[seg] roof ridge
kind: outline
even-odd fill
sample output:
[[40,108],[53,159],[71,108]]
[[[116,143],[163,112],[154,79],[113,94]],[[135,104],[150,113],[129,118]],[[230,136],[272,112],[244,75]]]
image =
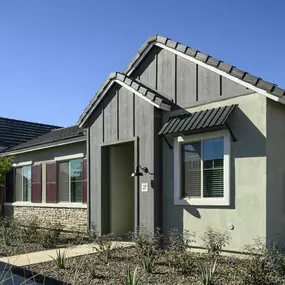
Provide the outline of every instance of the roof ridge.
[[134,57],[130,62],[124,73],[128,74],[128,73],[133,71],[134,66],[140,59],[142,55],[146,52],[148,48],[155,44],[161,44],[169,48],[198,60],[205,64],[215,68],[232,76],[240,80],[257,88],[261,89],[274,96],[279,97],[285,96],[285,90],[274,83],[269,82],[264,80],[260,77],[253,75],[243,70],[237,68],[233,65],[226,63],[223,61],[215,58],[210,55],[202,53],[198,50],[182,44],[179,42],[173,41],[172,39],[156,34],[157,35],[150,36],[141,47],[137,53]]
[[42,123],[31,121],[21,120],[12,118],[4,117],[0,117],[0,119],[12,121],[26,123],[35,124],[43,126],[46,126],[59,128],[61,126],[46,124],[47,123]]

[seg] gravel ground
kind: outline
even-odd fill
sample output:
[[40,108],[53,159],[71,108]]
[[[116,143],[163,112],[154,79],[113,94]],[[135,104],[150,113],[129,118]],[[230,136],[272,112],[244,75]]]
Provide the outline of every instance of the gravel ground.
[[[128,266],[133,270],[137,266],[134,256],[134,249],[128,248],[130,249],[118,249],[113,251],[113,255],[108,265],[106,265],[100,262],[96,253],[81,257],[72,258],[68,260],[68,268],[59,270],[56,266],[54,262],[48,262],[40,264],[28,266],[27,269],[31,270],[36,273],[40,273],[47,276],[63,281],[69,284],[124,284],[125,273]],[[180,272],[171,268],[162,262],[156,265],[152,273],[145,273],[141,267],[139,267],[138,274],[141,278],[141,284],[201,284],[198,266],[195,266],[190,274],[183,274]],[[221,285],[232,284],[243,284],[240,279],[240,273],[244,268],[245,264],[243,260],[236,260],[234,263],[230,262],[228,258],[221,258],[217,270],[216,280],[215,284]],[[96,269],[96,277],[91,279],[88,267],[94,265]],[[197,263],[203,261],[204,257],[197,254]],[[284,284],[280,282],[274,284]]]

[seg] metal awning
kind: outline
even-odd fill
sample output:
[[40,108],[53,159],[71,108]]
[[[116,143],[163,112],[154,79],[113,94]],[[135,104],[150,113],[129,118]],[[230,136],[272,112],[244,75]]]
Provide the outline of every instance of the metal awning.
[[164,124],[162,128],[158,134],[160,135],[180,133],[183,132],[196,131],[201,129],[222,127],[226,122],[229,116],[237,105],[231,105],[217,108],[209,109],[183,115],[176,116],[174,117],[170,117],[168,121]]

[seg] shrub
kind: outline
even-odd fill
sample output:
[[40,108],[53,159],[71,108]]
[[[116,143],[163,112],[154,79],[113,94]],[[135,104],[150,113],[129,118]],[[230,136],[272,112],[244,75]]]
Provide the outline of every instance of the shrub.
[[47,223],[47,227],[50,229],[44,229],[39,232],[39,241],[44,248],[49,249],[53,248],[58,244],[60,240],[60,236],[62,228],[62,225],[59,223],[52,225],[49,223]]
[[255,238],[252,245],[246,245],[244,249],[248,254],[248,258],[245,259],[245,263],[244,270],[240,272],[241,278],[245,284],[260,285],[271,284],[275,284],[274,280],[276,277],[276,273],[277,271],[275,267],[274,260],[276,263],[276,254],[272,248],[267,248],[265,242],[260,238]]
[[227,245],[229,245],[229,242],[231,238],[230,234],[226,232],[222,233],[220,231],[216,231],[211,228],[208,228],[205,232],[203,236],[201,238],[203,242],[204,247],[206,248],[211,257],[221,256],[220,255],[220,254],[223,248]]
[[95,249],[98,250],[98,256],[101,261],[106,264],[108,264],[112,254],[111,249],[112,251],[112,241],[114,241],[116,237],[115,236],[115,235],[111,233],[109,234],[98,236],[96,238],[95,244]]
[[191,254],[189,249],[189,245],[194,242],[195,235],[194,231],[192,234],[188,229],[181,233],[176,229],[174,229],[169,232],[168,237],[168,242],[166,245],[165,255],[169,265],[177,269],[181,270],[183,274],[190,272],[193,266],[194,260]]
[[135,247],[136,255],[139,261],[143,267],[147,272],[152,272],[154,266],[160,254],[159,248],[159,244],[161,239],[161,233],[160,235],[159,230],[158,228],[154,234],[153,234],[149,232],[146,228],[143,227],[138,230],[132,233],[132,238],[135,243]]
[[29,221],[25,222],[23,222],[22,235],[24,242],[29,242],[33,243],[37,241],[38,237],[38,232],[39,226],[38,219],[36,218],[34,218]]
[[56,253],[56,258],[52,257],[57,267],[57,268],[62,269],[66,269],[67,265],[67,261],[66,254],[65,250],[62,254],[60,250],[57,250]]
[[136,267],[133,273],[131,271],[129,266],[126,271],[125,280],[125,285],[139,285],[140,281],[140,279],[137,275],[138,267]]
[[9,246],[15,241],[21,238],[21,228],[18,222],[12,218],[6,217],[5,217],[1,219],[0,223],[0,227],[1,235],[3,242],[4,246]]
[[203,285],[210,285],[214,284],[214,278],[216,270],[217,262],[217,258],[219,257],[216,257],[214,261],[209,264],[207,262],[204,266],[200,264],[198,265],[200,270],[200,278]]

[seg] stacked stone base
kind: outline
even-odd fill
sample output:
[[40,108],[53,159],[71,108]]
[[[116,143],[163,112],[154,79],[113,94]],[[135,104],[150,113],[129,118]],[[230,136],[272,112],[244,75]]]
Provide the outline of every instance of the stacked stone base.
[[58,223],[62,225],[64,231],[77,231],[86,232],[88,227],[87,216],[87,208],[78,208],[44,207],[34,207],[30,206],[28,207],[22,206],[4,205],[4,216],[13,217],[16,219],[26,221],[31,221],[36,218],[40,227],[50,227]]

